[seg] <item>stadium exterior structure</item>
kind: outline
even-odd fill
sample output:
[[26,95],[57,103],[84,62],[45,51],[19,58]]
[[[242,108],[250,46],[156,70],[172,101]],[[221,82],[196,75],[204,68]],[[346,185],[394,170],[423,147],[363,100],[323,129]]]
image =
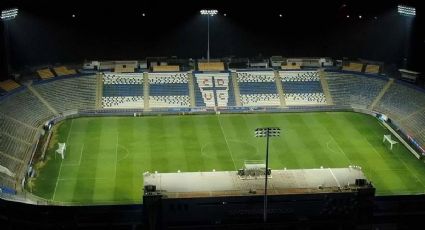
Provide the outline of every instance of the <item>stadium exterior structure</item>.
[[[31,143],[24,149],[20,149],[23,153],[18,164],[14,165],[16,176],[12,177],[1,174],[2,190],[1,194],[3,211],[13,210],[4,218],[19,221],[20,213],[28,207],[33,210],[37,209],[34,205],[46,205],[47,215],[38,217],[39,219],[24,218],[27,223],[40,223],[49,219],[61,212],[71,212],[76,217],[81,217],[79,213],[80,207],[62,207],[63,211],[59,208],[50,205],[62,205],[48,201],[36,197],[24,189],[25,181],[31,174],[34,154],[38,147],[39,138],[44,135],[46,128],[64,119],[85,116],[108,116],[112,115],[135,116],[145,116],[161,114],[188,114],[221,113],[293,112],[324,111],[353,111],[378,116],[385,114],[389,119],[385,123],[407,143],[420,159],[424,153],[422,147],[425,140],[413,127],[409,122],[423,124],[421,113],[423,108],[413,108],[414,111],[406,111],[406,113],[391,110],[400,104],[411,105],[403,100],[420,101],[425,95],[424,91],[396,80],[377,74],[364,73],[363,69],[355,71],[332,67],[325,68],[321,66],[311,67],[307,70],[315,70],[319,69],[327,81],[325,86],[332,99],[332,103],[306,106],[302,105],[287,106],[282,103],[278,106],[243,106],[239,105],[227,106],[197,106],[193,105],[186,108],[128,108],[121,109],[113,108],[102,108],[100,101],[101,97],[100,82],[101,76],[97,70],[81,70],[77,73],[63,76],[56,75],[52,78],[25,83],[5,93],[0,99],[1,117],[12,124],[10,127],[22,126],[32,134],[21,138]],[[51,105],[52,103],[36,91],[42,90],[52,90],[60,84],[68,84],[73,79],[84,79],[83,83],[93,84],[84,93],[97,89],[90,95],[90,105],[84,103],[61,108]],[[373,222],[380,221],[385,222],[393,216],[404,215],[405,208],[409,207],[411,211],[405,218],[409,220],[423,211],[420,206],[412,205],[414,203],[424,203],[425,199],[421,196],[380,197],[376,198],[376,205]],[[22,99],[28,98],[36,101],[30,101],[33,105],[43,107],[42,111],[31,111],[34,115],[16,119],[12,113],[23,111],[15,110],[9,110],[13,104],[18,104],[21,109],[26,110],[25,103]],[[105,206],[104,210],[131,210],[138,215],[142,212],[140,206],[119,206],[113,207]],[[244,70],[197,71],[211,73],[224,72],[231,74],[235,72],[264,71],[278,71],[273,69],[250,69]],[[356,90],[345,88],[339,89],[340,85],[334,83],[341,80],[336,76],[344,76],[344,82],[360,89]],[[141,222],[137,218],[126,222],[130,226],[139,226]],[[403,89],[405,98],[399,97],[394,106],[391,102]],[[369,81],[379,85],[375,88],[364,84]],[[56,224],[68,224],[66,220],[59,218]],[[89,206],[86,211],[92,214],[96,212],[90,209],[97,209]],[[63,91],[64,97],[69,96],[70,91]],[[143,74],[148,71],[136,68],[135,69]],[[14,206],[14,202],[27,203]],[[19,136],[26,131],[14,134]],[[419,119],[417,120],[405,120],[408,118]],[[112,71],[108,68],[101,71]],[[122,223],[128,220],[117,220]],[[43,114],[36,118],[37,113]],[[307,69],[294,70],[302,71]],[[84,95],[86,100],[88,95]]]

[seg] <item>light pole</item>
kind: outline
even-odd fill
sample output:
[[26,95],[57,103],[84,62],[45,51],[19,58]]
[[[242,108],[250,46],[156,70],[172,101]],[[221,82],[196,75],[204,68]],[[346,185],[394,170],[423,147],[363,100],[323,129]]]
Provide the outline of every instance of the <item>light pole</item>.
[[8,21],[12,20],[16,18],[18,14],[18,9],[16,8],[11,8],[13,9],[9,9],[3,10],[1,11],[1,15],[0,19],[4,22],[4,30],[5,50],[5,55],[6,67],[7,75],[10,75],[10,55],[9,40]]
[[269,137],[276,137],[280,136],[280,133],[281,129],[277,127],[266,127],[262,128],[259,128],[255,129],[255,137],[266,137],[266,159],[265,178],[264,198],[264,209],[263,218],[264,222],[267,222],[267,194],[269,167],[268,169],[269,149]]
[[213,16],[217,14],[219,10],[211,9],[208,10],[205,9],[200,11],[201,15],[207,15],[207,19],[208,23],[207,28],[207,61],[209,64],[210,56],[210,35],[209,29],[210,25],[209,20],[210,22],[210,16]]
[[410,57],[410,44],[409,46],[411,35],[411,29],[413,21],[413,19],[416,15],[416,8],[411,6],[403,5],[398,5],[397,10],[398,14],[402,16],[404,24],[404,56],[402,64],[402,68],[407,69]]

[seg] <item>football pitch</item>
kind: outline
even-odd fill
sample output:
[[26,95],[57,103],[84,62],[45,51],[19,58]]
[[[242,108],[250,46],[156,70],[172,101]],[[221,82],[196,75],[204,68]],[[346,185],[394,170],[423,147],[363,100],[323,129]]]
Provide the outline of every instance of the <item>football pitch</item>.
[[[238,114],[129,117],[86,117],[66,120],[55,127],[45,161],[37,165],[38,176],[31,183],[31,191],[38,196],[61,204],[103,204],[140,203],[142,199],[143,173],[147,171],[152,172],[172,172],[236,170],[242,167],[245,160],[265,160],[266,138],[254,138],[254,130],[259,127],[274,126],[282,128],[281,136],[270,138],[270,169],[295,169],[329,167],[345,167],[358,164],[377,189],[377,195],[417,194],[425,191],[425,165],[414,157],[401,143],[390,150],[388,144],[382,144],[383,135],[391,133],[372,116],[349,112],[320,112],[315,113]],[[64,160],[55,152],[58,142],[65,142],[67,147]]]

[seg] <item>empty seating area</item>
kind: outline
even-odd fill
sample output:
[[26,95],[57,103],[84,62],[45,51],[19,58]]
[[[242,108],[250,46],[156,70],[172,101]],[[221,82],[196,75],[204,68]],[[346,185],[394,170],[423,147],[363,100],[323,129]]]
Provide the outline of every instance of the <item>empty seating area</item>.
[[121,73],[109,73],[103,75],[103,84],[102,107],[105,108],[140,108],[144,106],[143,89],[143,74],[137,73],[131,73],[127,74]]
[[24,89],[23,91],[10,95],[4,99],[0,101],[0,110],[4,115],[8,116],[27,124],[32,126],[37,127],[53,116],[53,113],[47,109],[45,105],[27,89]]
[[195,96],[196,106],[207,107],[213,107],[217,106],[222,107],[231,106],[235,105],[233,88],[231,83],[231,79],[229,73],[196,73],[195,76]]
[[287,105],[301,105],[299,104],[306,105],[311,105],[324,104],[326,103],[326,99],[323,93],[286,93],[284,94],[285,98],[285,101]]
[[155,108],[156,107],[162,108],[163,107],[189,107],[190,103],[188,81],[188,77],[187,73],[178,73],[149,73],[148,77],[149,81],[149,107]]
[[280,99],[278,94],[241,94],[240,96],[241,100],[241,104],[244,106],[280,106]]
[[144,103],[143,97],[141,96],[110,96],[108,97],[102,97],[102,107],[105,108],[139,108],[143,107]]
[[424,109],[415,113],[404,118],[398,122],[402,127],[403,130],[410,136],[416,140],[418,144],[422,146],[425,150],[425,109]]
[[81,76],[79,77],[72,77],[63,79],[59,81],[41,82],[38,84],[33,86],[40,95],[55,109],[60,113],[66,111],[75,110],[94,109],[96,102],[96,76]]
[[399,120],[404,118],[425,108],[425,92],[421,91],[408,86],[401,82],[397,82],[392,85],[384,95],[378,104],[375,108],[377,110],[392,117],[392,119]]
[[411,137],[425,150],[425,93],[423,90],[417,89],[407,85],[404,83],[396,81],[388,90],[374,109],[389,116],[393,121],[399,125],[401,129]]
[[320,81],[319,75],[318,71],[279,71],[279,75],[282,81],[285,82],[295,82],[304,81],[302,82],[309,81]]
[[241,98],[241,104],[244,106],[280,106],[280,99],[277,90],[274,73],[273,71],[248,71],[246,72],[237,72],[237,80],[239,85],[239,89]]
[[0,132],[16,138],[19,139],[23,140],[27,142],[30,142],[34,136],[36,134],[37,130],[35,127],[27,126],[24,125],[18,121],[11,118],[7,117],[3,114],[0,113]]
[[337,72],[325,72],[325,76],[327,80],[329,89],[333,99],[333,102],[337,105],[347,105],[358,108],[366,108],[371,105],[373,101],[378,95],[388,81],[388,80],[384,78],[372,77],[367,77],[363,75],[357,74],[352,74]]
[[323,93],[323,89],[321,84],[319,75],[318,71],[280,71],[279,74],[280,78],[281,78],[285,101],[286,105],[290,106],[297,105],[311,105],[326,104],[326,98]]
[[[30,155],[33,147],[36,141],[35,137],[36,137],[39,131],[37,128],[54,115],[30,92],[26,88],[21,91],[10,95],[0,101],[0,164],[10,170],[12,173],[19,174],[26,165],[25,161]],[[2,178],[6,178],[1,183],[9,182],[11,186],[16,179],[2,174]]]

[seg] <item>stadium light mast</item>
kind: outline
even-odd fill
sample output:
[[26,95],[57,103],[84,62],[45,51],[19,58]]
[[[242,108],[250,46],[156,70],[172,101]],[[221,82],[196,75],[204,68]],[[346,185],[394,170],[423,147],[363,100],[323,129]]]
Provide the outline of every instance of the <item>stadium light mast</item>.
[[265,127],[263,128],[259,128],[255,129],[255,137],[266,137],[266,159],[265,178],[264,199],[264,209],[263,218],[264,222],[267,222],[267,194],[269,167],[268,169],[269,149],[269,138],[272,137],[276,137],[280,136],[280,133],[281,129],[277,127]]
[[409,45],[411,33],[411,29],[413,21],[416,15],[416,8],[411,6],[403,5],[398,5],[397,10],[398,14],[402,17],[403,22],[405,23],[404,34],[404,56],[402,64],[402,67],[407,69],[409,63],[408,58],[410,58],[410,45]]
[[200,11],[201,15],[207,15],[207,22],[208,20],[207,27],[207,61],[209,64],[210,56],[210,31],[209,33],[210,27],[210,16],[213,16],[217,14],[218,12],[218,10],[212,9],[204,9]]
[[2,22],[3,20],[4,26],[4,31],[5,49],[5,53],[6,69],[8,76],[10,73],[10,57],[9,40],[8,21],[14,20],[18,15],[18,8],[13,8],[9,9],[6,9],[1,11],[1,15],[0,18]]
[[408,6],[404,5],[398,5],[398,13],[403,16],[409,17],[413,17],[416,16],[416,9],[413,7]]

